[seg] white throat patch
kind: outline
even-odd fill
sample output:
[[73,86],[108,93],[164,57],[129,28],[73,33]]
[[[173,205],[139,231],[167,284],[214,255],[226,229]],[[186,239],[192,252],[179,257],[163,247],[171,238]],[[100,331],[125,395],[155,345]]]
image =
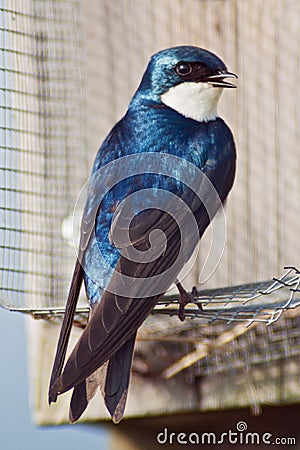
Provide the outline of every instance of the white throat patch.
[[218,102],[223,89],[215,87],[208,83],[196,82],[184,82],[169,89],[168,91],[161,95],[161,101],[165,104],[184,116],[200,122],[205,121],[214,120],[218,116],[217,109]]

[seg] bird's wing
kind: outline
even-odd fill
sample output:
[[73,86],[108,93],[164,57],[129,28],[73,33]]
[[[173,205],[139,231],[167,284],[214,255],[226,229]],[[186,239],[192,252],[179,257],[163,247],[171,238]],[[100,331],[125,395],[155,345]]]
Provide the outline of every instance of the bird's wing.
[[[137,264],[121,256],[108,287],[104,293],[92,316],[67,362],[62,374],[50,388],[50,400],[55,399],[58,393],[62,393],[86,379],[126,343],[135,333],[138,328],[149,314],[163,293],[156,284],[155,279],[153,289],[157,288],[159,293],[151,296],[137,297],[139,290],[136,286],[139,278],[149,278],[170,266],[176,258],[180,244],[177,233],[172,232],[166,252],[155,261],[145,264]],[[128,277],[131,282],[132,296],[128,298],[114,293],[116,285],[119,290],[120,273]],[[165,283],[165,288],[172,283],[180,269],[177,263],[170,272],[169,278]],[[141,242],[140,248],[145,244]],[[125,291],[129,286],[124,286]]]
[[[77,258],[74,269],[65,309],[63,321],[61,328],[54,361],[50,379],[48,403],[56,401],[57,396],[50,393],[53,392],[52,387],[61,374],[64,363],[74,317],[82,283],[84,276],[84,269],[82,265],[85,252],[90,242],[96,219],[97,219],[99,203],[97,197],[97,183],[99,180],[96,175],[90,181],[87,195],[87,199],[82,217],[81,226],[80,239]],[[96,172],[101,166],[106,164],[102,156],[108,152],[109,142],[114,135],[112,131],[103,143],[96,157],[93,170]],[[105,185],[105,176],[110,177],[106,170],[103,173],[103,182]]]
[[[80,290],[83,278],[83,269],[81,265],[77,259],[75,266],[72,279],[66,306],[65,311],[64,317],[61,329],[54,362],[51,375],[50,382],[50,388],[60,376],[64,362],[72,326],[77,303]],[[51,398],[49,394],[49,403],[56,401],[56,396]]]
[[[97,192],[93,184],[90,188],[90,194],[84,211],[81,228],[81,237],[79,249],[79,255],[75,267],[67,302],[63,321],[52,371],[49,392],[49,403],[56,401],[57,396],[57,392],[53,387],[60,376],[64,362],[68,344],[75,311],[82,281],[84,276],[84,269],[82,266],[82,259],[86,250],[88,250],[90,241],[95,237],[92,234],[100,213],[98,205]],[[111,296],[105,301],[106,297],[101,300],[103,315],[102,319],[104,330],[110,331],[123,315],[126,314],[131,304],[132,298],[120,299],[120,296]],[[163,221],[163,213],[154,209],[147,211],[137,220],[132,228],[133,232],[133,240],[136,244],[140,242],[140,250],[144,250],[147,237],[152,230],[157,228],[157,224]],[[137,264],[130,265],[129,271],[121,258],[119,265],[127,276],[134,279],[135,276],[140,276],[136,272]],[[153,306],[147,308],[140,321],[142,324],[143,318],[147,316],[153,307]],[[129,183],[127,191],[122,193],[128,195],[132,192],[132,188]],[[114,228],[118,228],[122,231],[122,224],[114,225]],[[170,231],[172,228],[172,220],[170,223]],[[155,297],[154,305],[159,297]],[[152,266],[147,268],[152,271]],[[148,275],[145,271],[145,277]],[[115,282],[112,279],[111,283]],[[120,342],[124,342],[124,339]]]
[[[63,372],[53,387],[52,396],[62,393],[77,385],[90,375],[124,345],[136,332],[138,328],[151,311],[159,299],[174,280],[194,248],[193,236],[190,236],[190,248],[178,262],[177,258],[181,241],[180,230],[173,218],[164,212],[150,209],[137,216],[133,225],[132,235],[137,249],[144,251],[149,248],[149,233],[158,228],[162,229],[167,239],[167,247],[161,256],[150,262],[138,264],[121,255],[109,284],[102,298],[67,362]],[[202,235],[209,222],[203,203],[199,198],[189,198],[195,214],[199,216]],[[124,292],[130,292],[131,295],[122,296],[114,292],[122,290],[120,274],[128,277],[130,284],[126,286],[126,280],[124,280]],[[138,282],[142,276],[145,280],[153,279],[150,290],[148,285],[143,292]],[[211,170],[208,174],[213,183],[219,181],[221,174]],[[156,276],[163,273],[170,268],[169,275],[161,279]],[[120,226],[122,232],[122,221],[116,220],[115,227]],[[150,291],[158,294],[149,296]],[[209,194],[203,193],[202,197]],[[224,192],[224,196],[228,195]]]
[[[50,387],[49,396],[50,400],[55,399],[60,394],[79,384],[107,361],[131,338],[163,294],[174,280],[184,264],[188,259],[195,244],[195,237],[188,233],[186,241],[189,245],[182,258],[177,258],[180,249],[181,237],[180,230],[169,214],[163,211],[149,208],[137,215],[131,229],[131,239],[137,250],[145,251],[149,250],[149,234],[158,228],[162,229],[167,239],[167,245],[162,255],[150,262],[135,262],[126,257],[129,246],[124,245],[124,254],[120,256],[114,269],[108,285],[87,326],[82,334],[65,366],[63,373],[59,375],[62,365],[61,360],[56,365],[60,370],[56,370],[56,378]],[[88,200],[83,221],[81,249],[84,255],[88,251],[95,223],[99,226],[97,239],[101,239],[101,225],[110,227],[112,216],[108,219],[108,210],[103,204],[99,210],[98,198],[91,190]],[[201,237],[210,221],[204,209],[205,196],[211,194],[205,190],[201,198],[189,198],[190,192],[185,190],[178,192],[179,197],[185,197],[190,203],[199,225],[199,237]],[[211,167],[207,171],[204,163],[203,168],[213,185],[217,185],[221,200],[224,201],[231,187],[233,179],[225,182],[229,172],[235,170],[224,171],[224,167],[218,171]],[[117,214],[112,225],[122,233],[122,214]],[[110,208],[117,207],[118,194],[115,199],[111,198],[112,202],[107,202]],[[128,183],[126,193],[122,187],[124,197],[131,192],[133,184]],[[169,269],[167,276],[161,278],[157,275],[162,274]],[[64,357],[65,351],[58,350],[58,354]],[[147,281],[141,285],[138,281],[142,278]],[[59,341],[65,343],[67,339],[63,338]],[[122,295],[123,290],[127,295]],[[150,285],[146,282],[150,279]]]

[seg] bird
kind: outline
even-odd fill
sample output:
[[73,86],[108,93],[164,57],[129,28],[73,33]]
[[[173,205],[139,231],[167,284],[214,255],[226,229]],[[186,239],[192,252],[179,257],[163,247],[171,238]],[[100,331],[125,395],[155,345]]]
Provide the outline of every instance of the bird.
[[[182,45],[161,50],[152,56],[124,117],[116,123],[102,144],[96,156],[87,192],[86,202],[82,217],[79,247],[52,370],[48,395],[49,403],[56,402],[58,396],[73,388],[69,416],[71,422],[78,421],[99,386],[107,409],[114,423],[119,423],[124,415],[130,379],[132,361],[137,330],[170,286],[175,284],[179,291],[179,319],[184,320],[184,306],[193,299],[193,294],[187,293],[178,277],[208,226],[224,203],[234,183],[236,168],[236,148],[232,132],[218,113],[217,109],[220,96],[224,88],[236,88],[227,78],[237,78],[218,56],[206,49],[189,45]],[[67,348],[78,297],[83,283],[90,307],[89,320],[65,364]]]

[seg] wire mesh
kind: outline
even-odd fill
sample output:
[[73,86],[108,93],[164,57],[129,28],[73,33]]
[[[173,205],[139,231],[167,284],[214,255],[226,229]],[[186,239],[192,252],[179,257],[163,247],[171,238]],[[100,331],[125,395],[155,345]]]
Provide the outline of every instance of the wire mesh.
[[[144,363],[151,371],[151,364],[147,355],[152,353],[150,348],[160,347],[165,349],[168,353],[168,359],[160,363],[160,373],[163,378],[169,379],[182,372],[191,382],[198,377],[227,372],[250,369],[257,366],[285,360],[294,361],[298,368],[300,353],[300,343],[299,330],[300,320],[299,315],[288,312],[280,320],[266,328],[265,323],[253,323],[251,327],[246,328],[246,322],[229,326],[224,323],[210,325],[208,324],[196,327],[196,323],[191,326],[184,327],[174,335],[174,327],[161,335],[152,336],[152,342],[147,329],[147,336],[143,337],[137,348],[137,363],[135,371],[139,371],[138,359],[142,356]],[[145,343],[150,342],[151,347],[145,347]]]
[[[197,308],[188,308],[186,312],[186,316],[192,318],[202,317],[212,322],[218,320],[227,321],[227,323],[240,321],[245,322],[250,325],[254,322],[263,322],[270,324],[278,320],[284,311],[295,308],[300,305],[300,274],[297,268],[288,268],[279,280],[274,278],[273,282],[267,281],[236,286],[203,291],[193,302]],[[176,315],[178,310],[169,308],[170,302],[163,300],[159,302],[159,306],[163,305],[168,308],[162,309],[159,307],[155,309],[155,313],[162,314]],[[290,276],[293,271],[295,276]]]
[[[250,3],[232,0],[211,2],[192,0],[139,1],[129,0],[112,2],[108,0],[83,2],[79,0],[31,0],[26,3],[8,0],[0,9],[1,31],[0,80],[1,84],[0,211],[0,302],[10,308],[42,309],[63,308],[75,255],[63,238],[64,228],[72,212],[76,197],[89,173],[97,147],[109,129],[123,113],[151,54],[164,47],[186,43],[200,45],[218,53],[239,76],[239,94],[235,101],[227,96],[222,99],[221,110],[236,135],[239,153],[238,176],[226,210],[228,233],[226,249],[219,268],[208,282],[207,287],[241,285],[279,273],[282,266],[288,262],[293,263],[299,253],[298,226],[299,204],[297,197],[299,182],[296,152],[299,135],[296,119],[299,115],[299,101],[289,89],[299,66],[299,29],[300,5],[296,2],[271,0],[272,8],[257,0]],[[250,310],[246,303],[235,319],[251,321],[251,317],[261,315],[262,310]],[[204,298],[199,301],[212,320],[221,314],[212,310],[216,302],[205,305]],[[200,249],[199,265],[210,245],[210,239],[205,237]],[[198,284],[198,266],[187,277],[187,285]],[[223,318],[228,320],[233,314],[233,300],[223,310]],[[288,72],[276,70],[279,61],[291,68]],[[202,315],[199,305],[192,314]],[[280,310],[273,304],[277,316]],[[86,143],[89,152],[83,152]],[[271,315],[263,320],[273,320]]]
[[[299,332],[300,320],[299,312],[300,296],[300,272],[295,268],[286,268],[286,272],[280,278],[259,283],[254,283],[221,289],[202,291],[194,303],[202,305],[201,309],[187,309],[186,317],[198,319],[184,322],[174,321],[174,316],[178,314],[178,310],[173,299],[164,299],[154,311],[155,317],[149,318],[138,336],[139,342],[136,358],[135,371],[142,374],[147,370],[151,371],[151,352],[165,352],[169,356],[159,364],[160,375],[167,380],[182,372],[189,383],[193,383],[199,377],[225,372],[235,374],[240,370],[245,378],[245,371],[249,373],[249,380],[252,379],[251,371],[257,366],[272,364],[282,361],[288,361],[295,364],[293,371],[298,370],[300,353],[300,336]],[[139,359],[143,360],[143,369],[141,372]]]
[[74,252],[64,243],[62,235],[62,222],[72,209],[78,187],[85,177],[83,157],[83,112],[82,95],[83,85],[81,51],[82,46],[79,17],[79,3],[75,1],[46,2],[42,1],[19,2],[10,0],[5,2],[5,7],[0,8],[1,31],[0,72],[1,117],[0,156],[0,299],[6,305],[33,305],[37,307],[47,304],[62,304],[65,296],[68,270],[73,262]]
[[[205,376],[219,373],[223,379],[240,370],[241,380],[250,368],[262,365],[264,374],[275,363],[292,362],[295,378],[283,370],[283,376],[298,386],[300,349],[299,324],[299,271],[290,267],[279,279],[272,279],[287,263],[296,265],[300,250],[299,229],[300,204],[298,199],[300,187],[298,150],[300,137],[300,104],[295,85],[300,65],[300,2],[296,0],[278,0],[242,2],[235,0],[113,0],[26,0],[4,0],[0,7],[0,306],[29,313],[38,318],[61,322],[75,255],[73,248],[67,243],[70,220],[77,195],[88,176],[98,147],[113,125],[123,114],[139,82],[151,54],[169,46],[188,44],[204,47],[218,54],[240,78],[235,96],[224,93],[220,103],[220,114],[232,128],[238,148],[238,169],[235,184],[226,207],[227,239],[225,252],[218,268],[194,302],[186,308],[187,321],[177,320],[178,306],[175,295],[162,299],[139,331],[133,368],[139,375],[153,373],[168,379],[182,372],[187,382],[193,383]],[[80,306],[76,312],[74,324],[83,328],[87,322],[88,307]],[[42,334],[31,343],[39,346],[41,359],[49,364],[49,350],[41,345],[47,340]],[[205,258],[211,242],[208,234],[200,245],[199,266]],[[222,390],[218,389],[213,377],[208,377],[213,385],[207,397],[220,401]],[[186,279],[186,287],[198,285],[198,264]],[[48,374],[40,372],[40,358],[34,357],[39,375],[48,384]],[[40,384],[37,405],[42,405]],[[281,379],[277,383],[280,389],[285,380]],[[235,384],[239,376],[228,381]],[[48,338],[51,330],[45,326]]]
[[[267,281],[208,290],[200,290],[192,302],[186,306],[185,317],[192,319],[202,319],[206,322],[212,323],[221,321],[229,324],[233,322],[242,322],[246,328],[254,323],[262,322],[269,325],[278,320],[285,311],[297,308],[300,304],[300,273],[298,269],[293,267],[287,267],[285,272],[280,278]],[[64,311],[64,307],[55,307],[34,308],[10,307],[11,310],[30,314],[35,318],[61,322]],[[178,304],[178,296],[170,295],[162,298],[152,312],[153,315],[178,316],[179,311]],[[79,306],[76,310],[74,325],[84,328],[87,322],[89,313],[89,306]],[[151,330],[160,335],[159,329],[160,324],[158,321],[158,328],[152,325]]]

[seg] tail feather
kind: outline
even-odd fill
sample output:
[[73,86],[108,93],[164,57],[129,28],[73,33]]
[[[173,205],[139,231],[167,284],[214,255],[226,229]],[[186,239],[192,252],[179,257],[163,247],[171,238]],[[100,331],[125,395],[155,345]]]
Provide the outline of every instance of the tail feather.
[[108,364],[105,384],[104,389],[104,398],[106,406],[114,422],[117,423],[122,419],[124,412],[127,398],[131,369],[134,347],[136,336],[136,332],[110,359]]
[[89,402],[87,392],[87,388],[86,384],[87,380],[83,380],[79,385],[75,386],[73,392],[70,404],[69,415],[69,420],[73,423],[78,420],[83,413],[87,407]]
[[134,346],[136,337],[136,332],[109,360],[86,379],[74,387],[70,405],[69,418],[72,423],[79,419],[87,407],[89,402],[94,396],[98,387],[100,387],[107,408],[114,422],[117,423],[123,418],[127,397]]
[[106,363],[99,368],[90,376],[74,387],[70,404],[69,417],[70,421],[73,423],[79,419],[87,407],[89,403],[94,396],[99,386],[103,386],[105,381],[106,374],[106,370],[108,363]]

